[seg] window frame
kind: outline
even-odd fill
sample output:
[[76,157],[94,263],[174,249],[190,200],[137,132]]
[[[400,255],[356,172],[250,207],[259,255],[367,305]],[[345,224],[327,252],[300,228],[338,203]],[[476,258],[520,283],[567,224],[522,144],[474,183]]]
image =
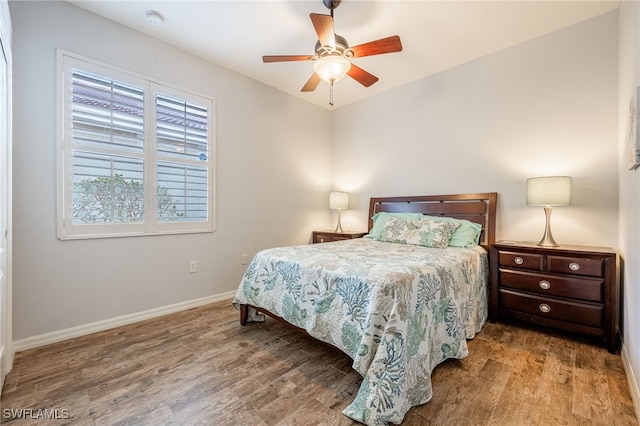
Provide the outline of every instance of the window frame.
[[[57,237],[62,240],[78,239],[215,232],[215,217],[216,191],[215,172],[215,99],[179,88],[169,84],[63,50],[57,48],[57,72],[58,76],[57,93]],[[140,87],[144,90],[144,139],[142,153],[122,152],[126,158],[139,158],[143,159],[144,199],[144,218],[142,223],[126,223],[74,224],[72,216],[73,162],[72,150],[87,147],[73,142],[72,129],[70,90],[71,78],[73,70],[85,72],[116,81]],[[156,144],[156,95],[168,96],[207,107],[207,150],[206,159],[197,161],[186,158],[176,159],[158,152]],[[157,193],[156,189],[158,161],[205,166],[207,175],[207,219],[203,221],[159,221],[156,212]],[[84,151],[96,153],[102,152],[100,148],[91,148]],[[104,151],[110,155],[118,155],[115,148]]]

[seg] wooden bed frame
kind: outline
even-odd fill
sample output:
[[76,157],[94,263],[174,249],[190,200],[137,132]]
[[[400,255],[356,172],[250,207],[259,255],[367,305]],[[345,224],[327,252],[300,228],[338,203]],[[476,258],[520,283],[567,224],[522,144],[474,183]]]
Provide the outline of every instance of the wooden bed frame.
[[[387,197],[370,198],[368,231],[372,229],[373,223],[372,217],[378,212],[404,212],[421,213],[436,216],[445,216],[468,220],[482,225],[482,232],[480,236],[480,243],[489,253],[490,245],[495,242],[497,192],[479,193],[421,196]],[[250,307],[290,327],[297,329],[303,333],[308,334],[306,330],[295,326],[278,316],[262,308],[249,305],[240,305],[240,322],[243,327],[247,324]]]
[[368,230],[372,230],[373,222],[373,216],[380,212],[405,212],[420,213],[435,216],[446,216],[460,219],[464,219],[482,225],[482,232],[480,236],[480,243],[488,252],[491,244],[495,243],[496,215],[497,193],[489,193],[460,194],[444,195],[422,196],[391,197],[370,198]]

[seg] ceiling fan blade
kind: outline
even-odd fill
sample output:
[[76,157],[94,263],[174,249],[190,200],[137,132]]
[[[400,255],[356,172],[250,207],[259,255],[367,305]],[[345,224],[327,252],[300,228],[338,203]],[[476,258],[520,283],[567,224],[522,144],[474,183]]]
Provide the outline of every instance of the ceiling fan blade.
[[402,44],[399,36],[396,35],[355,46],[350,48],[354,52],[353,58],[389,53],[402,51]]
[[328,15],[319,14],[311,13],[310,16],[319,40],[322,46],[330,46],[334,50],[336,46],[333,20],[332,16]]
[[347,74],[355,80],[367,88],[379,80],[376,76],[373,75],[361,68],[352,63],[350,68]]
[[307,82],[300,91],[305,92],[311,92],[315,90],[319,84],[321,80],[320,76],[316,73],[314,72]]
[[273,55],[269,56],[263,56],[262,58],[265,63],[275,62],[298,61],[306,61],[311,60],[315,57],[312,55]]

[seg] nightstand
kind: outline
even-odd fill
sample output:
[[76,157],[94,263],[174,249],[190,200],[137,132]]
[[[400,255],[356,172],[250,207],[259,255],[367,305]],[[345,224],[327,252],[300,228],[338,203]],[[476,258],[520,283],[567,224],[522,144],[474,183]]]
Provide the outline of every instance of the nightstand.
[[330,231],[313,231],[312,236],[312,243],[320,243],[336,241],[344,240],[349,239],[361,238],[368,233],[366,232],[357,232],[349,231],[337,232],[328,230]]
[[490,320],[494,322],[501,318],[510,318],[560,329],[567,331],[603,339],[608,351],[615,354],[617,346],[617,314],[618,304],[617,255],[611,248],[581,246],[540,247],[534,243],[501,241],[491,246],[491,276]]

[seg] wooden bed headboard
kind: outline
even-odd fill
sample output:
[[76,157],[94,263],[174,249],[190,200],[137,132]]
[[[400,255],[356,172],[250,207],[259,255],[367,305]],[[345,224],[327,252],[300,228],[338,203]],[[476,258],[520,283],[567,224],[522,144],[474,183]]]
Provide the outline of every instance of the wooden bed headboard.
[[487,250],[495,241],[497,192],[488,193],[455,194],[447,195],[413,196],[397,197],[379,197],[370,199],[368,229],[371,230],[373,223],[372,217],[378,212],[404,212],[421,213],[436,216],[445,216],[472,221],[482,226],[482,232],[480,236],[480,244]]

